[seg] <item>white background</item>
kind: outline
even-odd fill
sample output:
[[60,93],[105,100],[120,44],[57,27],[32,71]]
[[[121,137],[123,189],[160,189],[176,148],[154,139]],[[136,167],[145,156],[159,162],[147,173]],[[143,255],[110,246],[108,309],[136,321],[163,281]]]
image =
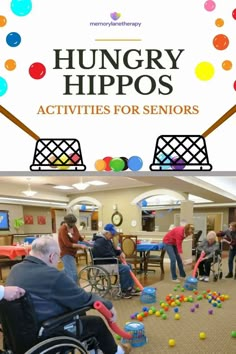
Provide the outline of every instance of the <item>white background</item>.
[[[216,9],[208,13],[204,8],[204,1],[184,0],[174,0],[137,2],[133,0],[126,1],[88,0],[84,2],[77,0],[32,0],[33,8],[30,14],[24,17],[15,16],[10,9],[10,0],[0,0],[0,15],[6,16],[8,22],[5,27],[0,28],[0,39],[1,57],[0,76],[4,77],[8,84],[8,92],[0,98],[0,104],[17,117],[41,138],[75,138],[80,141],[84,162],[88,171],[95,171],[94,162],[106,156],[124,156],[128,158],[134,155],[141,157],[144,163],[141,171],[150,171],[149,166],[152,162],[156,140],[159,135],[200,135],[236,103],[236,93],[233,88],[233,83],[236,79],[236,64],[235,60],[236,46],[236,22],[232,17],[232,11],[235,7],[235,0],[222,1],[215,0]],[[173,93],[166,96],[155,94],[143,96],[136,93],[133,87],[129,88],[127,96],[116,96],[114,90],[107,96],[64,96],[64,83],[63,74],[68,74],[67,70],[53,70],[54,62],[53,49],[87,49],[104,48],[125,50],[132,49],[142,49],[143,53],[142,59],[145,59],[145,49],[185,49],[178,62],[180,70],[147,70],[141,69],[132,71],[122,67],[119,72],[111,69],[103,72],[97,69],[82,73],[90,75],[115,75],[120,74],[137,76],[142,75],[151,75],[158,79],[159,75],[172,75]],[[39,105],[140,105],[198,105],[200,110],[198,115],[77,115],[37,115]],[[32,161],[36,141],[0,114],[0,131],[1,171],[28,171]],[[236,114],[206,138],[209,159],[214,171],[236,171],[235,146],[235,134]],[[142,22],[141,28],[121,27],[90,27],[89,22],[109,22],[112,11],[122,13],[119,21]],[[209,61],[214,65],[215,74],[212,80],[202,82],[196,78],[194,71],[197,64],[203,61]],[[28,69],[33,62],[41,62],[48,68],[44,79],[34,80],[29,76]],[[220,33],[227,35],[230,41],[229,47],[223,51],[216,50],[212,44],[214,36]],[[14,30],[22,36],[22,43],[16,48],[10,48],[6,43],[6,35]],[[96,42],[95,38],[141,38],[141,42]],[[17,69],[11,72],[4,69],[4,63],[9,57],[17,62]],[[229,71],[222,70],[221,63],[225,59],[233,61],[233,69]],[[217,28],[214,23],[218,17],[224,19],[225,25],[221,28]],[[73,70],[70,74],[81,74],[80,68]],[[169,61],[165,58],[162,64],[169,66]]]

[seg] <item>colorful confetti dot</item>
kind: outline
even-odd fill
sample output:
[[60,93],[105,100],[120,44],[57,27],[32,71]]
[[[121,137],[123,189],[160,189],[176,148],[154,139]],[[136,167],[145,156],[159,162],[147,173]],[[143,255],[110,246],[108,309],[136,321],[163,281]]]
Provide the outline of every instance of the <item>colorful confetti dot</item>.
[[195,69],[195,73],[198,79],[203,81],[207,81],[211,79],[214,75],[215,69],[214,71],[214,66],[209,62],[202,62],[198,64]]
[[41,79],[45,76],[46,72],[46,68],[45,67],[42,63],[36,62],[32,64],[31,65],[29,69],[29,73],[32,78],[37,80]]
[[219,34],[214,37],[213,42],[214,47],[218,50],[224,50],[228,47],[229,43],[229,39],[226,35],[222,34]]
[[232,12],[232,16],[235,21],[236,19],[236,10],[235,8]]
[[112,157],[108,156],[104,157],[103,160],[104,160],[106,165],[105,170],[106,171],[111,171],[110,162],[112,159]]
[[122,171],[125,165],[124,161],[120,158],[113,158],[110,162],[110,166],[113,171],[118,172]]
[[25,16],[29,14],[31,12],[32,8],[32,1],[30,0],[12,0],[11,3],[10,8],[11,6],[11,10],[15,15],[20,16]]
[[205,2],[204,5],[205,10],[210,12],[214,10],[216,6],[215,2],[211,0],[209,0]]
[[15,32],[11,32],[7,35],[6,40],[7,44],[11,47],[17,47],[21,42],[21,35],[20,37],[19,33]]
[[4,27],[6,25],[7,21],[6,17],[2,15],[0,15],[0,27]]
[[16,63],[13,59],[10,59],[6,60],[4,65],[7,70],[12,71],[16,68]]
[[95,161],[95,169],[98,171],[103,171],[106,167],[106,163],[103,159],[99,159]]
[[235,91],[236,91],[236,81],[235,79],[233,86]]
[[125,165],[123,169],[123,171],[128,169],[128,159],[126,157],[122,157],[120,158],[124,161]]
[[128,159],[128,168],[133,171],[137,171],[141,169],[143,165],[143,163],[142,159],[138,156],[133,156]]
[[6,92],[8,88],[8,86],[6,80],[2,77],[0,77],[0,96],[3,96]]
[[226,60],[222,62],[222,68],[227,71],[232,69],[232,62],[230,60]]
[[215,25],[218,27],[222,27],[224,24],[224,20],[221,18],[217,18],[215,21]]

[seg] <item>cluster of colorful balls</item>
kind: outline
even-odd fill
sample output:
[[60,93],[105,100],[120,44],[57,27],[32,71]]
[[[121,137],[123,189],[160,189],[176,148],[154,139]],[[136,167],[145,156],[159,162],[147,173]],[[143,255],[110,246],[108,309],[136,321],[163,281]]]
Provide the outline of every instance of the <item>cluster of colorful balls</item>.
[[143,164],[143,163],[142,159],[138,156],[133,156],[129,158],[123,157],[112,157],[108,156],[101,159],[99,159],[95,161],[95,169],[98,171],[109,171],[120,172],[129,169],[132,171],[138,171],[142,168]]
[[[215,69],[212,63],[203,61],[205,62],[201,62],[196,66],[195,71],[195,73],[198,79],[205,81],[210,80],[214,76],[215,70]],[[227,49],[230,43],[230,41],[227,35],[221,33],[214,36],[212,43],[213,45],[216,50],[223,51]],[[216,3],[212,0],[207,0],[204,4],[204,9],[208,12],[212,12],[214,11],[216,7]],[[223,70],[228,71],[232,69],[233,65],[231,60],[225,59],[221,64]],[[215,23],[216,27],[220,28],[224,26],[224,20],[221,18],[216,18]],[[236,19],[236,8],[232,10],[232,17],[235,21]],[[234,90],[236,90],[236,79],[233,84]]]
[[[31,13],[32,7],[32,0],[11,0],[10,8],[13,14],[19,17],[23,17]],[[35,62],[30,65],[29,70],[29,75],[35,79],[39,79],[43,78],[46,72],[46,68],[43,64],[39,62]],[[22,39],[20,33],[13,31],[15,32],[10,32],[6,34],[6,42],[9,47],[13,48],[17,48],[21,43]],[[9,58],[5,60],[4,66],[6,70],[11,71],[15,70],[17,66],[16,62],[13,58]],[[8,89],[8,84],[6,79],[0,76],[0,97],[6,93]],[[7,19],[5,15],[0,15],[0,27],[5,27],[7,24]]]

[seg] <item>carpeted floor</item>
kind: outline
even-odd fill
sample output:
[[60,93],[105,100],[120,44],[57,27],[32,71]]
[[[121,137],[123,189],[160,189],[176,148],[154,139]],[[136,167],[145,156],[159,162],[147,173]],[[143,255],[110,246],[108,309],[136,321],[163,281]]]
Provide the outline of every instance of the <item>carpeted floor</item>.
[[[215,282],[212,280],[208,283],[198,281],[197,287],[198,294],[186,290],[183,292],[181,288],[184,283],[182,280],[181,287],[177,288],[176,284],[171,282],[168,269],[166,269],[165,280],[154,282],[151,286],[156,288],[157,300],[156,304],[142,304],[139,297],[134,297],[129,300],[117,300],[113,302],[118,314],[118,323],[123,329],[126,322],[131,321],[130,316],[136,312],[141,312],[144,306],[150,307],[154,305],[157,310],[161,310],[160,301],[166,302],[166,296],[171,295],[176,298],[182,295],[186,299],[192,296],[194,302],[183,301],[180,306],[170,307],[166,314],[167,318],[158,317],[154,314],[146,316],[143,321],[145,332],[148,342],[144,346],[132,349],[132,352],[137,353],[153,354],[160,353],[169,353],[188,354],[201,353],[205,354],[210,353],[218,354],[222,353],[236,353],[236,338],[231,337],[231,332],[236,330],[236,280],[223,278]],[[199,299],[199,295],[203,295],[207,292],[224,295],[225,301],[221,301],[221,308],[215,307],[204,298]],[[224,275],[228,272],[227,259],[223,259],[223,267]],[[178,307],[180,319],[176,321],[174,308]],[[169,339],[175,339],[175,344],[174,348],[169,346]],[[205,332],[206,339],[199,339],[200,332]],[[191,275],[191,270],[190,268],[187,275]],[[152,276],[153,281],[156,277]]]

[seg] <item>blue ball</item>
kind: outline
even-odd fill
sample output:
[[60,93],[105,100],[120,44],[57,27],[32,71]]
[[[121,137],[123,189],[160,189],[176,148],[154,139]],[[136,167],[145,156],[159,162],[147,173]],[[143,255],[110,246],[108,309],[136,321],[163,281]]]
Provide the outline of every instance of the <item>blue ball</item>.
[[128,168],[133,171],[137,171],[141,169],[143,165],[143,162],[141,158],[137,156],[133,156],[128,159]]
[[15,32],[11,32],[7,35],[6,40],[7,44],[11,47],[17,47],[21,42],[21,35],[20,37],[19,33]]

